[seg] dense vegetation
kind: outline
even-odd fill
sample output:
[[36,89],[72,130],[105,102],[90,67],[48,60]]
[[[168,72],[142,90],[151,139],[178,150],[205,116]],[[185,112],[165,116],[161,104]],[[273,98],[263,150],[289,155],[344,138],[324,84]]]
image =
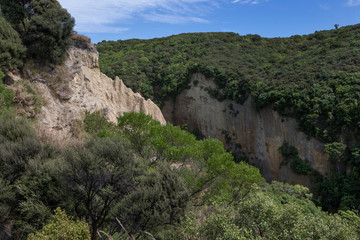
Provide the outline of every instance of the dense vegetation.
[[21,67],[25,58],[28,62],[31,59],[37,62],[57,64],[61,63],[65,58],[65,54],[67,49],[71,44],[70,36],[73,32],[74,20],[66,10],[62,8],[56,0],[0,0],[0,68],[11,69]]
[[[169,124],[164,127],[144,114],[128,113],[118,119],[117,125],[106,122],[99,114],[88,114],[84,121],[84,130],[89,138],[71,147],[57,148],[40,142],[28,121],[15,114],[12,108],[14,92],[1,84],[4,73],[0,70],[0,239],[88,239],[104,238],[113,239],[268,239],[360,239],[360,219],[352,209],[360,209],[360,147],[346,145],[348,139],[357,137],[359,126],[359,25],[329,31],[318,32],[307,36],[295,36],[285,39],[265,39],[255,35],[240,36],[231,33],[188,34],[146,41],[135,40],[102,43],[98,45],[102,69],[111,76],[119,75],[132,87],[160,103],[186,88],[192,73],[200,72],[214,79],[218,87],[209,91],[218,100],[231,99],[241,103],[251,94],[258,108],[271,104],[282,114],[298,117],[301,128],[309,134],[327,141],[326,149],[334,166],[334,178],[320,180],[313,186],[318,196],[314,198],[307,188],[275,182],[268,185],[260,175],[259,170],[243,162],[235,163],[231,154],[225,150],[221,142],[213,139],[197,140],[195,136]],[[0,0],[0,69],[9,70],[22,67],[24,60],[52,64],[61,63],[69,46],[74,20],[56,0]],[[285,160],[297,174],[314,175],[306,160],[300,159],[295,148],[286,144],[280,149]],[[314,199],[326,209],[338,213],[332,214],[324,212],[313,203]],[[352,174],[345,175],[344,166],[351,162]]]
[[10,69],[18,67],[22,65],[22,60],[25,54],[25,48],[22,43],[18,33],[13,29],[10,23],[6,21],[4,17],[0,14],[0,68],[6,68]]
[[99,235],[106,239],[114,238],[159,239],[359,239],[360,218],[352,211],[341,211],[337,214],[324,213],[311,202],[312,197],[307,188],[275,182],[271,184],[265,183],[258,170],[243,162],[236,164],[231,154],[225,151],[221,142],[213,139],[196,140],[195,136],[169,124],[164,127],[143,113],[129,113],[119,118],[119,125],[110,124],[98,114],[88,114],[84,122],[84,129],[91,135],[85,143],[61,149],[41,144],[34,134],[28,122],[10,113],[0,115],[0,239],[22,239],[29,234],[28,239],[51,239],[60,235],[65,239],[96,239]]
[[148,40],[104,41],[98,44],[97,48],[100,53],[100,66],[102,71],[112,77],[119,75],[127,85],[149,97],[160,105],[167,99],[175,96],[188,87],[190,76],[199,71],[209,78],[213,78],[217,85],[217,89],[209,89],[209,94],[219,100],[228,99],[242,103],[250,96],[258,109],[270,104],[282,115],[298,118],[298,127],[311,137],[315,137],[327,143],[326,151],[331,155],[330,159],[333,165],[333,178],[321,178],[304,159],[300,159],[296,152],[291,153],[291,147],[282,151],[290,150],[290,155],[284,155],[284,163],[289,165],[295,173],[311,176],[315,185],[314,190],[317,196],[317,203],[329,211],[336,211],[340,209],[360,209],[359,194],[359,168],[360,96],[360,24],[327,31],[321,31],[302,36],[297,35],[289,38],[262,38],[257,35],[240,36],[233,33],[201,33],[183,34],[164,38]]
[[210,92],[219,99],[230,99],[242,102],[246,99],[248,94],[252,96],[258,108],[271,104],[282,114],[295,117],[299,120],[299,127],[310,136],[316,137],[328,142],[333,142],[358,136],[359,132],[360,113],[358,104],[360,100],[360,41],[360,25],[354,25],[333,30],[316,32],[313,34],[301,36],[297,35],[289,38],[262,38],[257,35],[240,36],[233,33],[201,33],[183,34],[164,38],[148,40],[104,41],[98,44],[97,48],[100,54],[100,66],[102,71],[112,77],[117,75],[123,79],[127,85],[151,98],[160,104],[166,99],[175,96],[187,87],[190,75],[194,72],[201,72],[210,77],[214,77],[218,87]]

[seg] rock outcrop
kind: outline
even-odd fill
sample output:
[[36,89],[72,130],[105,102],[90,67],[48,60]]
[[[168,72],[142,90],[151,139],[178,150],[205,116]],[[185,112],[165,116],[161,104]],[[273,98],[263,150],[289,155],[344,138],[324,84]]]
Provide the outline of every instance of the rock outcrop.
[[281,116],[269,106],[257,111],[250,98],[242,105],[235,103],[237,102],[227,100],[220,102],[215,99],[210,97],[206,89],[212,89],[216,87],[213,81],[205,78],[202,74],[193,74],[191,81],[191,88],[182,92],[175,100],[171,100],[167,102],[162,110],[165,119],[177,125],[182,125],[187,124],[190,130],[198,129],[205,136],[219,139],[230,149],[239,156],[241,153],[248,158],[249,162],[258,167],[264,177],[268,180],[277,180],[287,182],[293,184],[300,184],[311,187],[311,183],[309,177],[295,174],[288,165],[281,162],[283,158],[278,148],[285,142],[297,148],[302,159],[307,159],[310,163],[313,169],[325,176],[329,174],[329,167],[328,156],[324,151],[324,144],[314,139],[310,139],[303,133],[296,129],[296,120],[291,118]]
[[135,111],[137,112],[141,111],[152,116],[156,120],[160,121],[164,125],[166,122],[160,110],[150,99],[146,100],[138,93],[134,93],[131,89],[126,87],[122,81],[117,77],[113,80],[100,72],[98,61],[98,53],[94,46],[88,43],[81,43],[75,42],[73,47],[68,50],[68,57],[64,65],[53,70],[52,76],[42,77],[41,75],[31,76],[30,79],[36,85],[37,91],[45,103],[37,117],[38,121],[37,126],[43,132],[49,136],[50,140],[55,140],[58,142],[65,142],[71,138],[78,121],[83,119],[86,112],[102,111],[107,119],[112,122],[117,122],[117,117],[121,115],[125,112]]

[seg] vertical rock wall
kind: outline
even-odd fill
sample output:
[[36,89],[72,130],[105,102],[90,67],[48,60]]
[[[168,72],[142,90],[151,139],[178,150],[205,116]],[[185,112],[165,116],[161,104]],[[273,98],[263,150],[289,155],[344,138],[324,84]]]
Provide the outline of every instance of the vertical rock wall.
[[228,148],[233,150],[236,155],[242,155],[247,156],[250,163],[258,167],[267,180],[277,180],[287,182],[293,184],[300,184],[311,187],[311,183],[308,176],[295,174],[288,165],[282,164],[282,156],[278,149],[285,141],[297,148],[302,159],[307,159],[313,168],[324,175],[329,174],[329,169],[328,156],[324,151],[324,144],[314,139],[310,139],[303,133],[296,129],[296,120],[291,118],[282,117],[269,106],[258,111],[254,107],[250,98],[242,105],[235,103],[237,102],[227,100],[220,102],[209,95],[206,89],[216,87],[213,81],[205,78],[202,74],[193,74],[191,81],[191,88],[182,92],[175,100],[171,100],[167,102],[162,110],[165,119],[177,125],[182,125],[187,124],[190,130],[198,129],[204,136],[220,139]]

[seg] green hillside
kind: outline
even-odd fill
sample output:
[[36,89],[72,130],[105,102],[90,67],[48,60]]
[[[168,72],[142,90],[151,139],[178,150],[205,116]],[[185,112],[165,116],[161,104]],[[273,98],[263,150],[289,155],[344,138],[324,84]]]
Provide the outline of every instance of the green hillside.
[[[236,239],[360,239],[360,190],[360,148],[331,140],[341,139],[349,129],[356,133],[358,126],[358,66],[357,26],[286,39],[263,39],[255,35],[243,37],[230,33],[188,34],[146,41],[135,40],[101,43],[98,47],[101,54],[101,67],[112,76],[118,75],[125,79],[128,85],[161,103],[166,99],[177,94],[187,87],[189,76],[196,71],[216,79],[219,88],[210,90],[211,94],[220,100],[228,98],[242,103],[250,93],[260,108],[271,102],[281,113],[298,117],[304,129],[315,136],[329,140],[326,150],[335,164],[350,162],[353,168],[350,174],[335,172],[332,179],[320,179],[314,187],[318,196],[313,196],[306,187],[277,182],[266,183],[258,169],[244,162],[235,162],[233,156],[219,140],[209,138],[200,140],[190,133],[170,124],[163,125],[143,113],[126,113],[118,118],[118,124],[107,122],[102,113],[85,113],[85,119],[72,122],[79,139],[54,146],[33,125],[34,119],[28,120],[17,111],[20,104],[16,102],[17,91],[2,82],[11,70],[25,73],[28,68],[40,72],[62,63],[70,46],[74,20],[56,0],[0,0],[0,239],[9,240],[77,239],[81,240],[112,239],[198,239],[203,240]],[[31,87],[32,81],[25,77],[20,81],[35,104],[41,101]],[[299,160],[296,148],[284,144],[279,150],[285,157]],[[297,170],[303,174],[311,172],[308,166],[297,165]],[[61,72],[55,80],[63,81]],[[85,36],[72,36],[88,41]]]
[[[298,127],[310,137],[314,137],[327,143],[325,151],[329,153],[333,168],[333,178],[323,179],[306,166],[293,166],[313,177],[317,202],[327,210],[334,211],[339,208],[350,209],[359,209],[360,203],[358,191],[360,172],[359,168],[360,150],[359,144],[360,122],[360,24],[301,36],[297,35],[289,38],[263,38],[257,35],[240,36],[234,33],[191,33],[150,40],[103,41],[96,46],[100,54],[100,69],[111,77],[119,76],[130,87],[155,101],[161,106],[165,100],[175,96],[188,87],[189,79],[192,73],[199,72],[215,79],[218,88],[208,90],[211,95],[219,100],[230,99],[242,103],[251,95],[258,109],[270,104],[282,115],[298,118]],[[345,172],[346,165],[351,165],[351,172]]]
[[155,101],[160,105],[167,99],[178,94],[187,87],[190,75],[195,72],[201,72],[210,77],[214,77],[218,88],[211,90],[211,94],[220,100],[225,99],[231,99],[242,103],[249,95],[253,96],[258,109],[270,103],[282,114],[295,117],[299,120],[299,127],[309,135],[323,140],[327,142],[339,141],[348,137],[358,136],[360,127],[360,109],[358,105],[360,98],[360,24],[327,31],[320,31],[313,34],[302,36],[297,35],[289,38],[263,38],[257,35],[240,36],[233,33],[199,33],[183,34],[164,38],[148,40],[104,41],[98,44],[97,48],[100,54],[100,67],[103,72],[111,77],[119,76],[130,87]]

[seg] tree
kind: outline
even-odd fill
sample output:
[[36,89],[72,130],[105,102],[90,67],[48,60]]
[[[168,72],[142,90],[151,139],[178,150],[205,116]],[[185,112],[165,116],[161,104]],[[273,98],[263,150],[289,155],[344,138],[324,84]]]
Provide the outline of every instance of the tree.
[[340,172],[340,164],[344,159],[344,154],[347,147],[347,145],[343,143],[339,142],[331,142],[333,143],[325,144],[325,152],[329,154],[330,155],[329,160],[335,164],[336,164],[337,168],[337,171]]
[[149,157],[149,144],[153,136],[153,130],[155,126],[160,126],[160,122],[153,120],[151,116],[146,114],[142,112],[138,113],[134,112],[130,112],[128,113],[124,113],[123,116],[118,117],[118,127],[122,128],[122,130],[125,135],[129,140],[133,148],[140,156],[144,158]]
[[12,27],[10,23],[6,21],[6,20],[0,13],[0,68],[5,68],[10,69],[14,68],[19,67],[23,64],[22,60],[25,55],[26,48],[24,47],[18,34]]
[[134,158],[133,154],[128,149],[125,144],[117,139],[93,139],[82,147],[77,147],[70,150],[65,154],[66,167],[61,175],[63,176],[62,182],[70,197],[71,207],[71,211],[76,213],[78,217],[82,218],[84,217],[91,227],[91,238],[95,240],[98,228],[104,226],[104,223],[115,222],[112,212],[116,204],[135,187],[134,177],[140,174],[141,169],[138,163]]
[[39,61],[49,61],[50,63],[57,64],[61,63],[65,58],[66,51],[71,44],[70,36],[72,33],[75,22],[65,8],[64,10],[56,0],[33,0],[30,2],[31,8],[31,16],[26,28],[26,32],[23,38],[24,43],[28,48],[28,52],[29,56],[34,58]]
[[133,235],[140,235],[142,232],[147,231],[155,235],[160,235],[162,230],[169,230],[173,226],[179,222],[185,211],[189,197],[188,193],[182,180],[176,170],[172,169],[168,163],[164,162],[158,164],[157,168],[151,168],[142,176],[138,179],[139,183],[135,190],[126,196],[119,209],[118,214],[127,227],[125,228]]
[[1,11],[7,20],[11,23],[15,30],[21,33],[25,32],[25,24],[28,19],[29,15],[29,12],[26,6],[29,6],[30,1],[32,0],[0,0],[0,3]]
[[1,11],[5,17],[13,26],[18,31],[23,42],[27,48],[27,54],[38,61],[43,62],[47,61],[54,64],[59,64],[64,60],[66,51],[71,44],[70,36],[72,33],[75,22],[67,10],[62,8],[58,1],[54,0],[0,0]]

